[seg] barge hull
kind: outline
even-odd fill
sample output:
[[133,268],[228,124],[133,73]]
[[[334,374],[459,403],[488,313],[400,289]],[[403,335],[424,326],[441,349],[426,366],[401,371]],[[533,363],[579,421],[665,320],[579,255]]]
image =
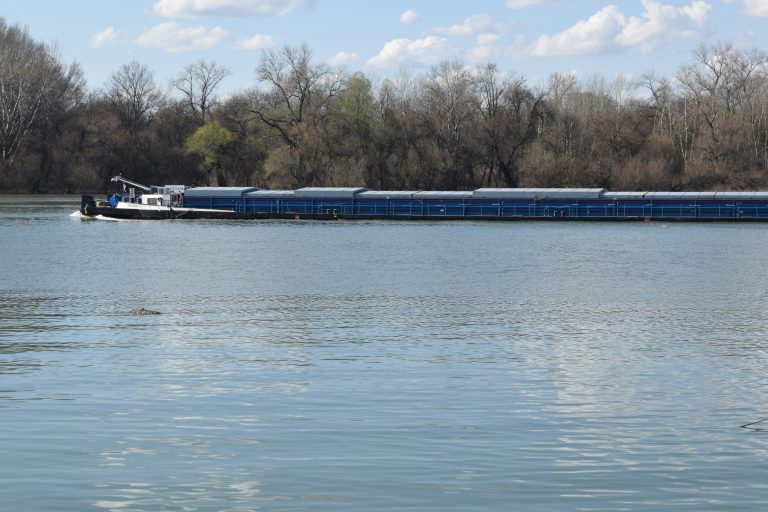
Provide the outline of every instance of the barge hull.
[[457,216],[453,215],[374,215],[370,214],[346,215],[320,213],[234,212],[212,212],[188,210],[184,211],[171,209],[164,211],[121,210],[109,207],[97,207],[82,214],[89,217],[102,217],[121,220],[320,220],[324,221],[345,220],[362,220],[423,221],[499,221],[503,222],[526,221],[559,222],[768,222],[768,217],[677,217],[673,216],[657,217],[622,216],[516,216],[474,215]]
[[661,198],[657,197],[634,198],[630,192],[623,198],[605,197],[583,198],[564,196],[542,199],[498,197],[494,198],[470,197],[453,197],[449,192],[440,197],[434,194],[428,198],[355,197],[354,193],[342,197],[330,195],[291,196],[289,191],[269,197],[259,192],[231,195],[231,189],[208,191],[203,195],[197,189],[190,189],[198,193],[191,193],[175,206],[125,204],[121,202],[117,206],[95,201],[92,196],[82,196],[81,213],[86,216],[101,216],[118,219],[154,220],[159,219],[222,219],[247,220],[270,219],[353,220],[476,221],[480,220],[499,221],[568,221],[629,222],[656,221],[679,222],[768,222],[768,193],[755,193],[753,197],[741,199],[731,197],[698,199],[689,193],[681,193],[674,197],[667,193]]

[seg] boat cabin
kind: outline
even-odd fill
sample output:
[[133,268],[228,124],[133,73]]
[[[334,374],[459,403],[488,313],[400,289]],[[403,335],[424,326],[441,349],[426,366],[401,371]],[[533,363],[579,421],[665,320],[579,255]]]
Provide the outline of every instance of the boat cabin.
[[145,205],[170,206],[177,207],[182,205],[183,198],[185,187],[184,185],[166,185],[164,186],[151,186],[149,192],[142,194],[140,198],[140,204]]

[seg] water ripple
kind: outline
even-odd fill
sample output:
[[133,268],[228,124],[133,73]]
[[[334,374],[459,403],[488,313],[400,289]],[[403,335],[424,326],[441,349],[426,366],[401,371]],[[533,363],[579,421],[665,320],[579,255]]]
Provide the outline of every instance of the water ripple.
[[[767,275],[760,271],[768,236],[764,226],[418,223],[169,222],[89,223],[67,217],[74,207],[66,201],[29,206],[4,198],[0,203],[0,443],[0,500],[8,510],[477,510],[668,510],[763,510],[767,504],[768,436],[738,427],[768,416],[768,397],[763,376],[768,357]],[[137,306],[162,312],[154,316],[131,316]],[[159,240],[168,241],[168,248],[145,250]]]

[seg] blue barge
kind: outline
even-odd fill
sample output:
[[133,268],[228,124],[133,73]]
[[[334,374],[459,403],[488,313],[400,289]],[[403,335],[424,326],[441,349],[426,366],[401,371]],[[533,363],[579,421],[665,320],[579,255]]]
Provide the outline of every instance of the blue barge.
[[[143,196],[115,194],[108,202],[94,201],[92,196],[83,196],[81,213],[87,216],[99,215],[122,218],[191,218],[255,219],[264,218],[325,219],[480,220],[583,220],[606,221],[768,221],[768,192],[613,192],[600,188],[482,188],[471,191],[377,191],[359,187],[309,187],[293,190],[269,190],[250,187],[188,187],[173,185],[162,187],[142,187],[147,191]],[[134,183],[116,176],[113,180]]]
[[571,220],[768,220],[768,192],[610,192],[603,189],[551,189],[540,188],[506,189],[480,189],[466,192],[412,191],[372,191],[361,188],[308,188],[284,191],[235,189],[194,188],[185,190],[183,205],[188,207],[227,210],[247,216],[255,214],[279,217],[320,218],[373,218],[471,220],[483,219],[496,220],[556,219]]

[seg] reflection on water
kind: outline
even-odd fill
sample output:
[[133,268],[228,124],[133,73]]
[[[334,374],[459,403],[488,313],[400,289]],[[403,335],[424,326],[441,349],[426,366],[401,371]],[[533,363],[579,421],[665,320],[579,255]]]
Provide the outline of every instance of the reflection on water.
[[[761,267],[768,241],[768,226],[625,224],[297,222],[86,222],[68,216],[79,200],[0,198],[0,449],[0,498],[6,510],[509,510],[511,504],[523,510],[763,510],[768,499],[768,436],[738,427],[768,415],[763,373],[768,361],[767,278]],[[137,306],[162,312],[156,316],[132,316]]]

